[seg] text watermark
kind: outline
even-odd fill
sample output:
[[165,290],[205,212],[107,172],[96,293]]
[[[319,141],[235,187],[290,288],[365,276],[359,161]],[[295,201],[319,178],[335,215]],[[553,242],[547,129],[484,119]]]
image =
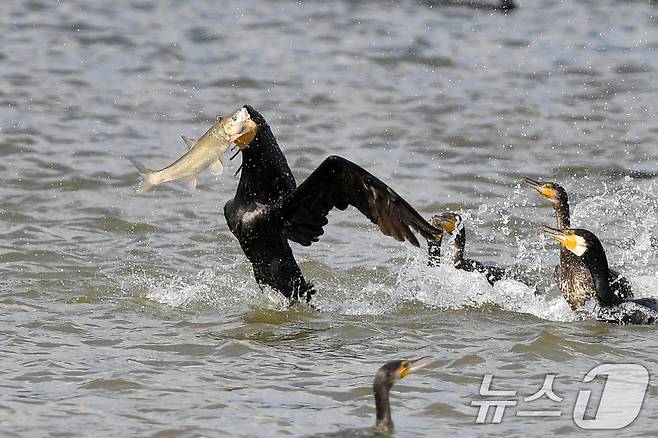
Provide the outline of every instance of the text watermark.
[[[598,376],[606,376],[603,392],[597,402],[592,395],[592,391],[588,389],[579,389],[571,416],[579,428],[591,430],[616,430],[630,425],[639,415],[648,386],[649,374],[644,366],[637,364],[601,364],[589,371],[583,379],[582,383],[590,383]],[[507,407],[516,407],[519,403],[516,390],[493,390],[493,374],[484,374],[478,393],[485,399],[472,401],[470,406],[479,407],[475,424],[486,424],[489,417],[489,423],[497,424],[502,422]],[[556,374],[546,374],[540,389],[535,393],[523,398],[523,402],[527,404],[543,398],[557,404],[565,400],[554,392],[553,387],[556,378]],[[559,417],[563,414],[562,409],[558,406],[554,409],[532,410],[516,409],[515,417]]]

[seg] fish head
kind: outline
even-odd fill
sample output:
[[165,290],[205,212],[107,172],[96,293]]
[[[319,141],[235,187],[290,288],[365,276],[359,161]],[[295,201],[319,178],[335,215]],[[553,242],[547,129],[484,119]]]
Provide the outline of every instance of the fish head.
[[251,118],[246,108],[243,107],[229,116],[221,120],[222,127],[225,133],[231,141],[235,143],[241,149],[245,149],[255,136],[257,125]]

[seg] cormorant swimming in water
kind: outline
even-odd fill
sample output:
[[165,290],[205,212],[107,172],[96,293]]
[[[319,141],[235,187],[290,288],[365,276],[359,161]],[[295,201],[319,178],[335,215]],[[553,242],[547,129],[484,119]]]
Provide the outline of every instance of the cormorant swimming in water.
[[[446,232],[452,235],[451,241],[451,256],[454,268],[470,272],[478,272],[484,274],[486,279],[491,285],[505,277],[506,273],[505,269],[497,266],[488,266],[476,260],[464,258],[465,240],[466,240],[464,223],[460,215],[452,212],[447,212],[432,217],[429,222],[433,227]],[[432,240],[428,240],[429,264],[433,266],[438,265],[440,258],[440,248],[442,236],[437,236]]]
[[[579,257],[574,254],[563,246],[560,246],[560,264],[555,267],[554,277],[559,289],[573,310],[580,308],[591,298],[596,294],[595,285],[587,269]],[[570,226],[570,212],[567,191],[561,186],[553,182],[541,183],[524,176],[521,180],[550,201],[554,208],[557,228],[567,230]],[[627,279],[613,270],[609,270],[609,282],[622,299],[632,299],[632,289]]]
[[256,281],[262,287],[266,285],[280,292],[292,302],[304,299],[308,302],[315,291],[312,284],[306,281],[293,255],[288,240],[307,246],[317,241],[328,221],[326,216],[334,207],[343,210],[352,205],[379,227],[382,233],[402,242],[406,240],[416,246],[420,246],[412,230],[428,239],[438,232],[398,194],[377,178],[356,164],[337,156],[330,156],[298,187],[286,160],[270,128],[262,115],[250,106],[245,105],[256,128],[236,142],[242,153],[241,175],[235,197],[226,203],[224,212],[229,228],[238,240],[245,254],[252,264]]
[[391,416],[391,412],[389,400],[389,393],[394,383],[408,375],[431,363],[433,359],[429,357],[425,357],[415,360],[397,360],[386,363],[377,371],[373,384],[373,389],[376,407],[376,423],[374,427],[374,432],[388,432],[392,430],[394,426]]
[[610,276],[607,258],[603,246],[597,237],[589,231],[584,229],[558,229],[545,226],[541,226],[541,230],[558,241],[564,247],[582,261],[595,286],[595,293],[599,306],[596,310],[597,319],[620,324],[652,324],[656,322],[658,317],[658,299],[652,298],[627,299],[612,287],[609,280]]

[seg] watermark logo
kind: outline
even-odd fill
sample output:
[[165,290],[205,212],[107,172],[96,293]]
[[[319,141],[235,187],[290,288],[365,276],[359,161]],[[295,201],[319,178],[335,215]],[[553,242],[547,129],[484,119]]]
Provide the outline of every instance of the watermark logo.
[[620,429],[629,425],[637,418],[643,403],[649,380],[649,373],[644,366],[636,364],[602,364],[592,369],[585,377],[583,383],[591,382],[594,378],[600,375],[608,375],[605,386],[594,419],[585,419],[585,415],[590,399],[591,391],[587,390],[579,391],[573,413],[574,420],[579,427],[592,430],[609,429]]
[[[598,375],[607,377],[603,391],[597,404],[593,398],[591,390],[583,389],[578,392],[573,412],[573,419],[580,428],[591,430],[616,430],[630,425],[637,417],[641,409],[649,382],[649,373],[644,366],[636,364],[602,364],[589,371],[582,382],[590,385]],[[492,424],[502,423],[506,408],[518,406],[517,391],[492,389],[493,375],[484,374],[479,393],[484,397],[496,397],[497,399],[473,400],[470,405],[479,408],[475,424],[484,424],[490,416]],[[541,388],[535,393],[522,399],[526,404],[544,398],[554,403],[559,403],[565,400],[553,391],[556,374],[546,374]],[[519,410],[514,415],[518,417],[561,417],[562,409],[540,410]]]

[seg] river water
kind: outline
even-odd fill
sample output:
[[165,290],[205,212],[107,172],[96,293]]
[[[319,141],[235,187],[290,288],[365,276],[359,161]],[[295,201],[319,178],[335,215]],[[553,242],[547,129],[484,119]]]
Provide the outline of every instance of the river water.
[[[594,434],[576,425],[572,409],[579,390],[594,388],[582,379],[593,367],[606,363],[635,363],[647,368],[651,377],[643,409],[630,426],[609,436],[654,436],[658,409],[656,327],[609,326],[572,312],[551,280],[558,247],[536,231],[539,223],[553,224],[552,209],[535,192],[518,184],[521,175],[558,181],[569,190],[574,224],[591,229],[602,239],[612,265],[629,276],[639,296],[658,294],[658,182],[650,176],[658,170],[658,10],[655,1],[519,0],[520,9],[506,15],[483,8],[448,7],[432,1],[194,1],[116,0],[112,2],[5,0],[0,6],[0,349],[1,353],[0,436],[302,436],[322,434],[351,435],[374,424],[373,374],[387,360],[430,355],[436,362],[395,385],[391,397],[398,436],[513,436]],[[299,182],[327,156],[335,153],[357,162],[388,183],[425,216],[450,209],[463,213],[468,231],[467,256],[520,269],[533,283],[531,287],[507,279],[491,288],[479,275],[426,266],[425,251],[385,237],[355,210],[333,212],[321,241],[308,248],[292,245],[306,277],[317,285],[316,311],[300,306],[288,309],[274,293],[260,291],[222,213],[223,204],[234,195],[238,157],[220,178],[204,171],[194,194],[172,183],[147,194],[133,194],[140,177],[126,157],[135,156],[151,167],[163,167],[186,150],[178,135],[199,136],[216,117],[250,103],[269,121]],[[517,391],[500,424],[476,424],[480,387],[484,375],[493,374],[492,389]],[[555,374],[553,390],[563,401],[524,401],[542,387],[546,374]],[[560,417],[522,417],[519,410],[559,410]]]

